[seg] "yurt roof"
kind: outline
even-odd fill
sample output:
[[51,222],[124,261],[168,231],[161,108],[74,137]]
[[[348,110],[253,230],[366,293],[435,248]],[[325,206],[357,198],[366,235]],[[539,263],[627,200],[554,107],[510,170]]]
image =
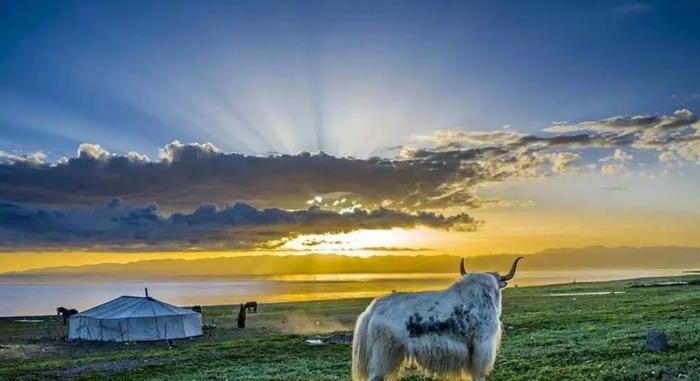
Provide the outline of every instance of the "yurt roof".
[[196,312],[168,304],[155,299],[151,297],[122,296],[82,312],[78,315],[100,319],[113,319],[136,318],[183,315],[196,314]]

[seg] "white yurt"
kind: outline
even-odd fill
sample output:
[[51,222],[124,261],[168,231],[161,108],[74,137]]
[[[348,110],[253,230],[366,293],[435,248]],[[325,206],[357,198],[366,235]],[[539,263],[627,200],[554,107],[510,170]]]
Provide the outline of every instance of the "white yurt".
[[69,339],[75,339],[124,342],[129,341],[147,341],[185,338],[202,335],[201,315],[194,311],[174,306],[149,297],[122,296],[70,317],[69,322]]

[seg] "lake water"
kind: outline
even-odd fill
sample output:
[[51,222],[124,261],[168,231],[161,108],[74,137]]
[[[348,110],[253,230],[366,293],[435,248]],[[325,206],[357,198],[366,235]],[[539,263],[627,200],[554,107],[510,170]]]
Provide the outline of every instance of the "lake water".
[[[185,306],[197,304],[206,305],[236,304],[250,300],[266,303],[371,297],[387,294],[393,291],[413,291],[445,288],[459,277],[454,274],[326,274],[322,275],[303,275],[212,278],[200,277],[183,277],[158,280],[148,279],[126,279],[114,277],[76,276],[46,276],[24,275],[0,276],[0,316],[54,315],[57,305],[84,310],[122,295],[144,295],[144,288],[148,287],[150,296],[172,304]],[[682,275],[682,269],[645,269],[619,270],[538,271],[519,271],[514,285],[525,286],[564,283],[570,283],[575,279],[579,282],[601,281],[644,277]]]

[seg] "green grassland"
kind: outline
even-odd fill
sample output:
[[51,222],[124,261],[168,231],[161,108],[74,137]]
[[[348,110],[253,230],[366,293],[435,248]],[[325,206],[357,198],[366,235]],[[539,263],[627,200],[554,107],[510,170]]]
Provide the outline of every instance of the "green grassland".
[[[69,342],[63,339],[65,328],[52,317],[35,323],[19,322],[9,318],[0,319],[0,380],[45,380],[68,379],[91,380],[349,380],[351,362],[350,347],[346,342],[357,315],[365,308],[369,299],[349,300],[262,305],[258,314],[249,315],[246,329],[236,329],[234,306],[205,307],[203,317],[206,323],[215,323],[218,328],[205,331],[204,337],[177,341],[173,347],[164,342],[136,343],[103,343]],[[511,289],[505,289],[502,320],[506,329],[495,370],[487,380],[700,380],[700,275],[678,278],[652,279]],[[666,352],[654,353],[645,351],[645,335],[651,329],[666,329],[671,346]],[[304,340],[317,335],[333,337],[339,343],[316,345],[309,344]],[[635,287],[670,280],[690,281],[687,285]],[[616,294],[551,296],[552,294],[598,292],[615,290]],[[412,369],[401,380],[426,380]]]

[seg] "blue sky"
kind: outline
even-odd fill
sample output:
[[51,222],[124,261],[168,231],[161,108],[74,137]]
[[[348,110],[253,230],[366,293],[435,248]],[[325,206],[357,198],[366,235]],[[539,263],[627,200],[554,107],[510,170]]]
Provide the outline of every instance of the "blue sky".
[[0,246],[0,251],[101,248],[105,250],[258,250],[298,236],[362,230],[425,229],[434,231],[426,243],[451,242],[450,250],[530,252],[550,247],[592,245],[700,245],[700,199],[693,196],[700,185],[700,64],[700,3],[693,1],[488,1],[341,1],[0,1]]
[[133,150],[155,157],[159,148],[172,141],[211,141],[223,150],[247,153],[314,151],[321,149],[337,155],[367,157],[410,137],[439,129],[492,130],[507,125],[519,131],[536,132],[556,121],[576,122],[619,115],[668,114],[680,108],[696,109],[700,104],[699,38],[700,4],[690,1],[629,2],[599,1],[438,2],[398,1],[374,2],[183,1],[165,2],[5,1],[0,6],[0,142],[4,151],[44,151],[51,157],[74,156],[78,143],[97,142],[111,152],[124,153]]

